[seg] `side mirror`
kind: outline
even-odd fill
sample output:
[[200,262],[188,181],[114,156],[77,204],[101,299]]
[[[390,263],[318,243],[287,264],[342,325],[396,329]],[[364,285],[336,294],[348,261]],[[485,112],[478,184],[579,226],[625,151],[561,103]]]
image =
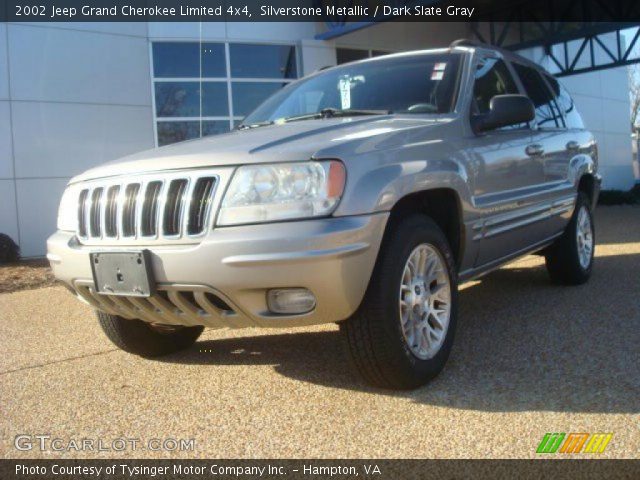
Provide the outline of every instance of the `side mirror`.
[[529,122],[535,118],[535,109],[533,104],[529,98],[523,95],[509,94],[505,95],[498,95],[491,98],[488,113],[472,116],[472,124],[476,132],[482,132],[516,124]]

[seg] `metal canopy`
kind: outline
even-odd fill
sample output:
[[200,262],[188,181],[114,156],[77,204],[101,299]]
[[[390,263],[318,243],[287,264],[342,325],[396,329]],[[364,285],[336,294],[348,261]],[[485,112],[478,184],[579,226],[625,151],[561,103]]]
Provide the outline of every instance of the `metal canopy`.
[[[640,63],[640,24],[616,22],[599,23],[595,24],[587,22],[489,22],[484,25],[473,23],[472,30],[474,37],[481,42],[507,48],[515,51],[540,46],[549,60],[548,70],[557,76],[564,76],[595,71]],[[522,34],[526,29],[527,35]]]
[[[548,69],[557,76],[563,76],[594,71],[640,63],[640,0],[559,0],[539,2],[525,1],[503,1],[483,0],[477,2],[479,11],[470,27],[470,33],[477,41],[513,50],[540,47],[549,60]],[[324,19],[328,30],[317,35],[317,39],[332,39],[374,25],[379,22],[393,20],[401,21],[407,18],[388,16],[352,20],[344,15]],[[433,5],[444,4],[439,0],[387,0],[385,4],[395,6]],[[332,4],[346,6],[353,6],[353,0],[340,0]],[[364,4],[374,6],[381,2],[374,0],[365,0]],[[314,4],[322,6],[326,0],[314,0]]]

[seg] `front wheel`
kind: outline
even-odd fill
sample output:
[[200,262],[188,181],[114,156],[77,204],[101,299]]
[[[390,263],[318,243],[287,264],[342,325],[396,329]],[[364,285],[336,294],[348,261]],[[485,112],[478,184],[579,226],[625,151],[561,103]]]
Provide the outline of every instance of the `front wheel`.
[[574,213],[562,236],[558,238],[554,244],[549,247],[545,254],[547,270],[553,282],[568,285],[578,285],[587,282],[591,274],[593,265],[595,244],[595,231],[590,199],[581,191],[577,197]]
[[145,357],[153,357],[175,352],[190,347],[198,339],[204,328],[200,326],[191,327],[166,325],[154,325],[135,319],[128,319],[98,311],[97,314],[100,326],[111,342],[124,351]]
[[349,319],[341,324],[356,369],[367,382],[375,386],[399,389],[409,389],[421,386],[433,378],[443,369],[452,347],[457,315],[457,280],[453,256],[445,235],[431,219],[422,215],[414,215],[391,225],[383,243],[365,298],[357,312]]

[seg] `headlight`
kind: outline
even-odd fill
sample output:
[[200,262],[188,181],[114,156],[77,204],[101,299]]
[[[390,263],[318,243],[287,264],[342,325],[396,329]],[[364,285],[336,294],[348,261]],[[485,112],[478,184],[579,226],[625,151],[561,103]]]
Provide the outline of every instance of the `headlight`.
[[237,169],[223,200],[217,221],[218,225],[233,225],[326,216],[334,211],[342,195],[345,183],[345,167],[340,161],[312,161],[301,163],[291,163],[243,166]]
[[67,231],[77,231],[78,211],[78,196],[79,192],[77,188],[71,187],[67,187],[63,194],[58,210],[57,225],[58,230]]

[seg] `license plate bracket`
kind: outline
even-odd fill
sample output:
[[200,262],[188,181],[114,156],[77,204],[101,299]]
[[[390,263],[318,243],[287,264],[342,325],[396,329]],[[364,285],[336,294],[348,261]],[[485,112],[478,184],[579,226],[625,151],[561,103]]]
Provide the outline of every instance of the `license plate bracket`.
[[106,295],[148,297],[154,293],[155,287],[151,270],[150,253],[147,249],[136,251],[112,252],[98,252],[90,253],[90,259],[96,293]]

